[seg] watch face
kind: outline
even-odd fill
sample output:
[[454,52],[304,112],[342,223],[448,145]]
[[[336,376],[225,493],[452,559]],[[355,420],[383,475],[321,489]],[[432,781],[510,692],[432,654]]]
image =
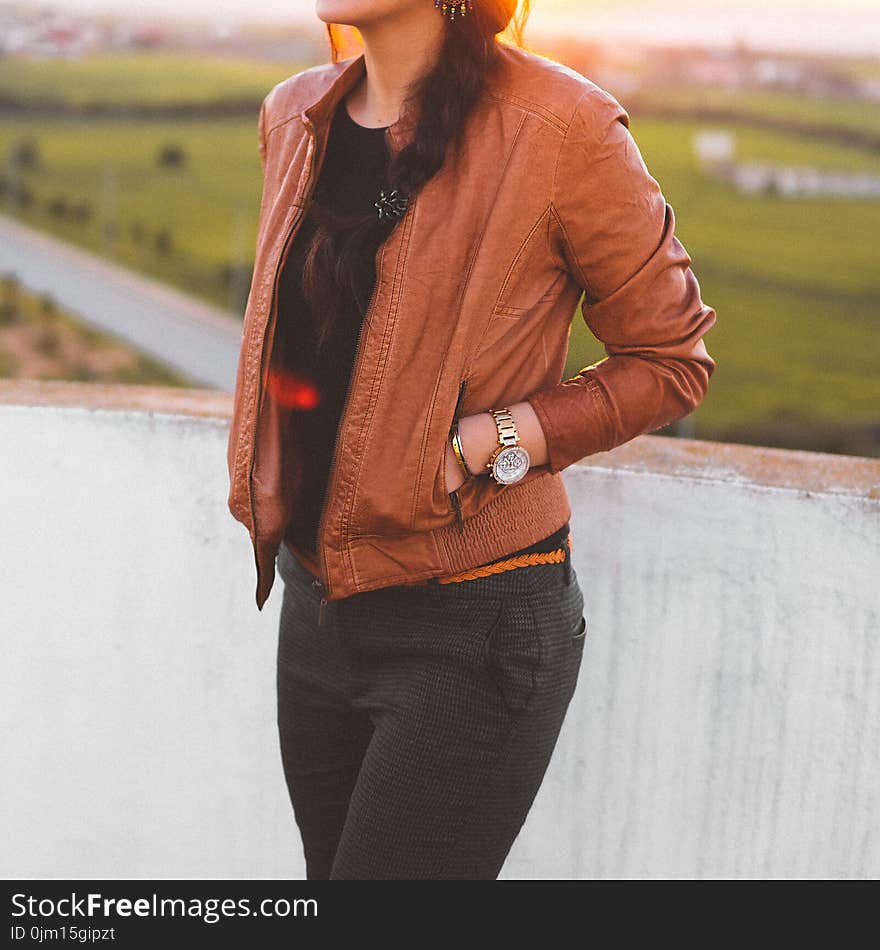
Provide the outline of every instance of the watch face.
[[530,460],[528,453],[522,446],[512,446],[504,449],[498,454],[493,465],[493,475],[497,482],[504,484],[511,484],[522,478],[529,468]]

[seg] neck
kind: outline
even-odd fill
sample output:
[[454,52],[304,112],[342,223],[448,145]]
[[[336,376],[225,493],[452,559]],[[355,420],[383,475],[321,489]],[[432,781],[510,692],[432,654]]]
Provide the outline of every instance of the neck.
[[364,46],[365,76],[348,97],[348,111],[354,120],[365,126],[387,126],[396,121],[399,116],[402,103],[411,85],[434,63],[442,44],[446,25],[444,19],[432,4],[422,3],[403,11],[397,15],[358,25]]

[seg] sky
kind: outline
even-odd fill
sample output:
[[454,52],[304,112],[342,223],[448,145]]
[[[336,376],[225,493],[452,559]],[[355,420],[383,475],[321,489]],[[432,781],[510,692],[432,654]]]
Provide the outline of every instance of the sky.
[[[738,39],[769,48],[862,53],[880,55],[880,0],[532,0],[532,12],[525,32],[553,29],[611,41],[652,39],[708,42],[726,45]],[[49,6],[93,12],[137,10],[140,15],[176,16],[183,9],[188,15],[203,16],[232,23],[243,20],[319,22],[314,12],[315,0],[209,0],[142,0],[134,6],[130,0],[62,0],[42,2],[35,0],[30,6]]]

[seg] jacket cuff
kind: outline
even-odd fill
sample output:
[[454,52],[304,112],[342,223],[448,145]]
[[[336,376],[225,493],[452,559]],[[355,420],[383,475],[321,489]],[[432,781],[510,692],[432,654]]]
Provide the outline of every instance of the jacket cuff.
[[525,399],[532,407],[541,425],[547,446],[547,468],[554,474],[560,472],[575,462],[589,455],[612,447],[612,426],[605,396],[601,386],[593,377],[582,373],[553,387],[529,394]]

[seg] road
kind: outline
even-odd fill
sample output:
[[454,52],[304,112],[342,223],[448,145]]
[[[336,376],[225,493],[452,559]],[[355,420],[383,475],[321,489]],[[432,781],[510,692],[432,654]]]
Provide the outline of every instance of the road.
[[59,306],[89,326],[110,333],[186,376],[195,385],[233,392],[242,327],[241,319],[159,282],[115,264],[81,248],[66,243],[0,214],[0,273],[15,273],[23,286],[34,293],[50,293]]

